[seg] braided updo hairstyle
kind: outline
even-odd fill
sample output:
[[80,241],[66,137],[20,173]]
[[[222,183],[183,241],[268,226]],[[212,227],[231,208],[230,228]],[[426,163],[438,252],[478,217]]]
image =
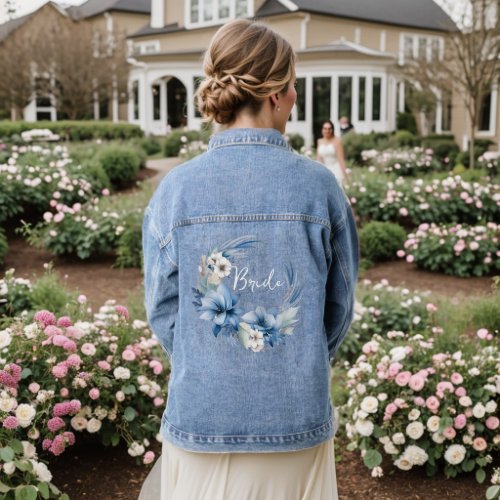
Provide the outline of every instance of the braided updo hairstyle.
[[265,99],[274,94],[286,91],[294,75],[295,56],[291,45],[277,33],[262,24],[247,20],[236,20],[226,24],[219,29],[214,36],[204,58],[204,70],[206,77],[201,83],[196,93],[198,109],[203,116],[210,121],[215,121],[220,124],[229,124],[234,121],[238,112],[243,108],[248,108],[254,113],[258,113]]

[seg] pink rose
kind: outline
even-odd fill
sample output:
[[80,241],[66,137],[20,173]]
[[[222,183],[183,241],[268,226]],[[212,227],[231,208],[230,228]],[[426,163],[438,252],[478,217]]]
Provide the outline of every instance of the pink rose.
[[66,328],[72,326],[72,324],[71,319],[67,316],[63,316],[59,318],[57,322],[57,326],[63,327]]
[[485,423],[487,428],[491,430],[494,430],[498,428],[500,424],[500,419],[494,416],[491,416],[487,418]]
[[407,371],[403,371],[403,372],[398,373],[395,379],[396,384],[402,387],[407,385],[411,377],[411,372]]
[[42,324],[44,328],[49,325],[55,325],[56,323],[56,319],[55,315],[51,312],[46,310],[42,310],[37,312],[34,316],[34,320],[41,323]]
[[425,407],[426,403],[424,399],[421,397],[415,397],[414,399],[414,403],[416,406]]
[[432,303],[428,303],[426,306],[426,308],[427,312],[432,313],[433,313],[437,312],[438,308],[433,304]]
[[29,391],[35,394],[40,390],[40,386],[38,383],[34,382],[32,383],[30,383],[28,387]]
[[444,437],[451,440],[455,438],[456,434],[456,432],[454,428],[450,426],[451,427],[446,427],[443,432]]
[[164,402],[164,399],[159,397],[155,397],[153,401],[154,406],[157,407],[162,406]]
[[473,441],[472,445],[475,450],[480,452],[485,450],[487,447],[487,443],[484,438],[480,437],[476,437]]
[[463,382],[463,378],[462,375],[456,372],[451,375],[451,382],[456,385],[458,385],[462,383]]
[[109,371],[111,368],[111,366],[107,361],[101,360],[97,362],[97,364],[100,369]]
[[66,365],[59,363],[52,368],[52,373],[55,378],[62,378],[66,376],[68,371],[68,369]]
[[398,362],[393,362],[389,367],[388,372],[390,377],[395,377],[399,372],[403,366]]
[[406,261],[409,263],[413,263],[414,261],[414,256],[410,254],[406,256]]
[[465,388],[463,387],[458,387],[455,391],[455,395],[460,398],[461,397],[466,396],[467,392]]
[[132,350],[128,349],[125,349],[122,354],[122,358],[127,361],[133,361],[136,359],[136,355],[135,354]]
[[404,250],[398,250],[396,253],[396,254],[398,258],[402,258],[406,255]]
[[100,393],[99,389],[95,388],[91,388],[89,392],[89,396],[92,400],[96,400],[100,397]]
[[412,390],[417,392],[421,390],[425,386],[425,382],[424,378],[418,375],[412,375],[410,378],[408,385]]
[[143,458],[143,462],[145,465],[149,464],[153,462],[155,458],[155,456],[154,452],[150,451],[148,451],[144,454]]
[[47,423],[47,426],[50,432],[54,433],[61,429],[65,427],[65,423],[63,419],[59,417],[54,417],[50,419],[49,419]]
[[129,313],[128,310],[125,306],[121,305],[116,305],[115,308],[115,310],[118,314],[126,319],[130,318],[129,317]]
[[466,416],[464,414],[460,414],[456,416],[454,420],[454,425],[456,429],[462,429],[466,426],[467,420]]
[[489,333],[487,329],[483,328],[480,328],[476,333],[477,336],[481,339],[486,339]]
[[440,405],[440,403],[437,397],[433,396],[429,396],[426,401],[426,405],[429,410],[434,413],[436,412]]
[[64,387],[60,389],[60,395],[63,397],[67,397],[69,394],[69,390],[66,388]]
[[14,416],[7,416],[3,421],[3,427],[10,430],[16,429],[18,427],[19,423],[16,417]]

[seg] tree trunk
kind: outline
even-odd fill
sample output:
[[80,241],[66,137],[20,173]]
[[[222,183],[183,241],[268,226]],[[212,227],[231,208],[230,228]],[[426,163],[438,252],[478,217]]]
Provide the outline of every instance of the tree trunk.
[[10,111],[11,117],[11,121],[13,121],[13,122],[17,120],[17,111],[16,106],[12,105]]

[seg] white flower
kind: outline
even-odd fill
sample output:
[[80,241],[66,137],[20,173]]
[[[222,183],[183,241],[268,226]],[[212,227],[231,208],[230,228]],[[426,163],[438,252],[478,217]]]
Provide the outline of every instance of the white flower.
[[416,409],[412,409],[409,414],[408,417],[408,418],[410,421],[414,421],[418,419],[420,415],[420,411]]
[[378,478],[383,476],[383,470],[379,465],[378,467],[374,467],[371,472],[371,476],[375,478]]
[[358,394],[363,395],[365,392],[366,394],[366,386],[363,384],[357,384],[356,388],[356,392],[357,390]]
[[380,442],[385,445],[386,444],[390,442],[390,438],[387,436],[381,436],[379,439]]
[[446,451],[444,455],[445,460],[452,465],[456,465],[460,463],[464,460],[466,453],[466,448],[462,445],[456,444],[452,444]]
[[226,277],[230,274],[232,266],[229,260],[223,256],[221,252],[217,252],[219,253],[212,254],[207,258],[207,263],[213,267],[213,273],[220,278]]
[[1,397],[0,400],[0,410],[4,412],[9,413],[16,408],[17,404],[17,400],[15,398],[11,397]]
[[379,401],[383,401],[387,400],[388,396],[386,393],[379,393],[377,397]]
[[5,329],[0,331],[0,349],[2,349],[10,345],[10,344],[12,340],[11,330],[9,329]]
[[137,456],[141,456],[145,451],[145,449],[143,445],[137,442],[133,442],[129,448],[128,450],[128,454],[133,457]]
[[404,455],[394,462],[394,463],[398,468],[404,471],[408,471],[412,468],[412,464]]
[[397,445],[401,445],[405,443],[405,437],[403,433],[399,432],[400,433],[395,433],[392,437],[393,442]]
[[29,426],[33,419],[36,414],[36,410],[33,406],[26,404],[22,404],[17,407],[15,414],[21,427],[25,428]]
[[53,476],[46,465],[47,464],[36,462],[35,460],[31,460],[31,462],[33,466],[33,470],[39,481],[45,482],[49,482],[51,481]]
[[471,445],[473,441],[472,437],[468,435],[464,435],[462,439],[463,443],[466,445]]
[[263,334],[262,332],[254,329],[250,329],[248,333],[248,347],[252,349],[253,352],[257,352],[262,351],[264,347],[264,343]]
[[387,454],[391,454],[391,455],[400,453],[399,452],[399,449],[395,447],[395,445],[390,441],[385,444],[384,445],[384,450]]
[[370,420],[358,419],[355,423],[355,428],[358,433],[359,434],[367,437],[372,435],[374,429],[374,425]]
[[16,468],[14,462],[6,462],[3,466],[3,471],[8,475],[12,475],[14,472]]
[[36,449],[34,445],[27,441],[22,441],[23,453],[25,458],[29,459],[37,457],[36,456]]
[[404,452],[404,456],[414,465],[422,465],[428,460],[428,456],[425,450],[415,445],[411,445],[406,448]]
[[470,397],[468,396],[461,396],[459,400],[459,404],[462,406],[467,407],[472,405],[472,401]]
[[401,346],[399,346],[391,349],[389,353],[391,356],[391,361],[395,362],[403,360],[406,356],[406,351],[405,347]]
[[440,422],[440,417],[435,415],[429,418],[427,422],[427,427],[430,432],[437,432],[439,428]]
[[436,432],[432,435],[432,439],[435,443],[439,444],[443,443],[445,439],[443,435],[444,434],[438,433],[440,432]]
[[113,372],[114,377],[117,379],[123,379],[125,380],[130,378],[130,370],[127,368],[119,366],[120,367],[115,368]]
[[33,428],[29,430],[27,434],[29,438],[36,441],[40,437],[40,433],[38,429],[34,428]]
[[474,367],[469,370],[469,374],[472,376],[476,376],[480,375],[480,370],[478,368]]
[[412,439],[416,440],[420,438],[423,434],[424,432],[424,427],[422,423],[417,421],[410,423],[406,428],[406,434]]
[[87,432],[92,433],[96,433],[100,430],[102,426],[102,422],[96,418],[92,418],[88,421],[87,426]]
[[377,412],[378,406],[378,399],[372,396],[367,396],[362,401],[360,406],[362,410],[368,413],[373,413]]
[[472,412],[474,416],[474,417],[479,419],[483,417],[485,417],[484,416],[486,412],[485,406],[481,403],[478,403],[473,407]]
[[88,422],[86,418],[82,416],[76,415],[70,420],[71,427],[77,431],[82,431],[86,429],[88,424]]
[[495,401],[491,400],[487,402],[485,406],[485,410],[487,413],[491,413],[495,412],[497,408],[497,404]]

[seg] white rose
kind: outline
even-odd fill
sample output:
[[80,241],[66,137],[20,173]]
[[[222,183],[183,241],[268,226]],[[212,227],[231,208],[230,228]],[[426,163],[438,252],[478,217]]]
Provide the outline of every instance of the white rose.
[[86,418],[81,416],[76,415],[70,420],[71,427],[77,431],[82,431],[86,429],[87,427],[88,422]]
[[408,417],[408,418],[410,421],[414,421],[418,419],[420,415],[420,411],[416,409],[412,409],[409,414]]
[[383,401],[387,400],[388,396],[386,393],[379,393],[377,397],[379,401],[383,402]]
[[397,445],[401,445],[405,443],[405,437],[403,433],[399,432],[399,433],[394,434],[392,438],[393,442]]
[[394,363],[395,362],[403,360],[406,356],[406,351],[405,347],[401,346],[399,346],[390,350],[389,354],[391,355],[391,359]]
[[117,391],[115,395],[117,401],[122,402],[125,400],[125,395],[123,391]]
[[143,445],[139,443],[135,442],[133,442],[129,448],[128,450],[128,454],[133,457],[137,456],[141,456],[145,451],[145,449]]
[[360,405],[362,410],[368,413],[374,413],[377,411],[378,407],[378,399],[372,396],[368,396],[363,399],[363,400]]
[[120,367],[115,368],[113,372],[114,377],[117,379],[123,379],[125,380],[130,378],[130,370],[127,368],[119,366]]
[[35,408],[30,405],[26,404],[22,404],[17,407],[15,414],[21,427],[25,428],[29,426],[33,419],[36,414]]
[[420,422],[411,422],[406,428],[406,434],[412,439],[416,440],[420,438],[423,434],[424,432],[424,427],[422,423]]
[[3,466],[3,470],[5,473],[5,474],[9,475],[13,474],[16,468],[14,462],[6,462]]
[[468,435],[464,435],[462,439],[463,443],[466,445],[471,445],[473,441],[472,437]]
[[486,412],[485,406],[481,403],[478,403],[473,407],[472,412],[475,418],[479,418],[477,419],[483,418]]
[[0,330],[0,349],[2,349],[10,345],[12,338],[10,331],[10,329]]
[[359,434],[367,437],[372,435],[374,429],[374,425],[373,424],[370,420],[358,419],[355,423],[355,428],[358,433]]
[[92,433],[96,433],[100,430],[102,426],[102,422],[96,418],[92,418],[88,421],[87,426],[87,432]]
[[399,453],[399,449],[395,447],[395,445],[390,441],[385,444],[384,445],[384,451],[388,454],[394,455]]
[[436,443],[438,444],[442,444],[445,440],[444,436],[440,433],[439,432],[435,432],[432,436],[432,440]]
[[26,325],[23,330],[25,337],[29,339],[33,339],[37,336],[40,331],[40,330],[37,323],[31,323],[33,324]]
[[33,469],[35,474],[40,481],[45,482],[50,482],[52,479],[52,475],[47,466],[43,463],[32,460],[31,462],[33,465]]
[[437,432],[439,428],[440,422],[440,417],[435,415],[429,418],[427,422],[427,427],[430,432]]
[[366,394],[366,386],[363,384],[357,384],[356,388],[356,392],[357,390],[358,394],[363,395],[365,392]]
[[40,432],[35,428],[33,428],[29,430],[27,435],[28,435],[29,438],[36,441],[40,436]]
[[34,445],[27,441],[22,441],[23,453],[25,458],[30,459],[35,458],[36,456],[36,449]]
[[476,376],[480,375],[480,370],[478,368],[474,367],[469,370],[469,374],[472,376]]
[[487,413],[491,413],[495,412],[497,408],[497,404],[495,401],[491,400],[487,402],[485,406],[485,410]]
[[461,396],[459,400],[459,404],[462,406],[467,407],[472,405],[472,401],[470,397],[468,396]]
[[378,466],[379,467],[374,467],[371,472],[371,476],[375,478],[378,478],[383,476],[383,470],[382,468]]
[[404,452],[404,456],[414,465],[422,465],[428,460],[428,456],[425,450],[415,445],[411,445],[406,448]]
[[452,465],[456,465],[461,463],[464,459],[466,454],[466,448],[462,445],[456,444],[452,444],[446,451],[444,455],[445,460]]
[[7,397],[4,397],[0,398],[0,410],[4,412],[9,413],[16,408],[17,404],[17,402],[15,398]]
[[408,471],[412,468],[412,464],[410,462],[406,457],[402,456],[401,457],[393,463],[400,469],[404,471]]

